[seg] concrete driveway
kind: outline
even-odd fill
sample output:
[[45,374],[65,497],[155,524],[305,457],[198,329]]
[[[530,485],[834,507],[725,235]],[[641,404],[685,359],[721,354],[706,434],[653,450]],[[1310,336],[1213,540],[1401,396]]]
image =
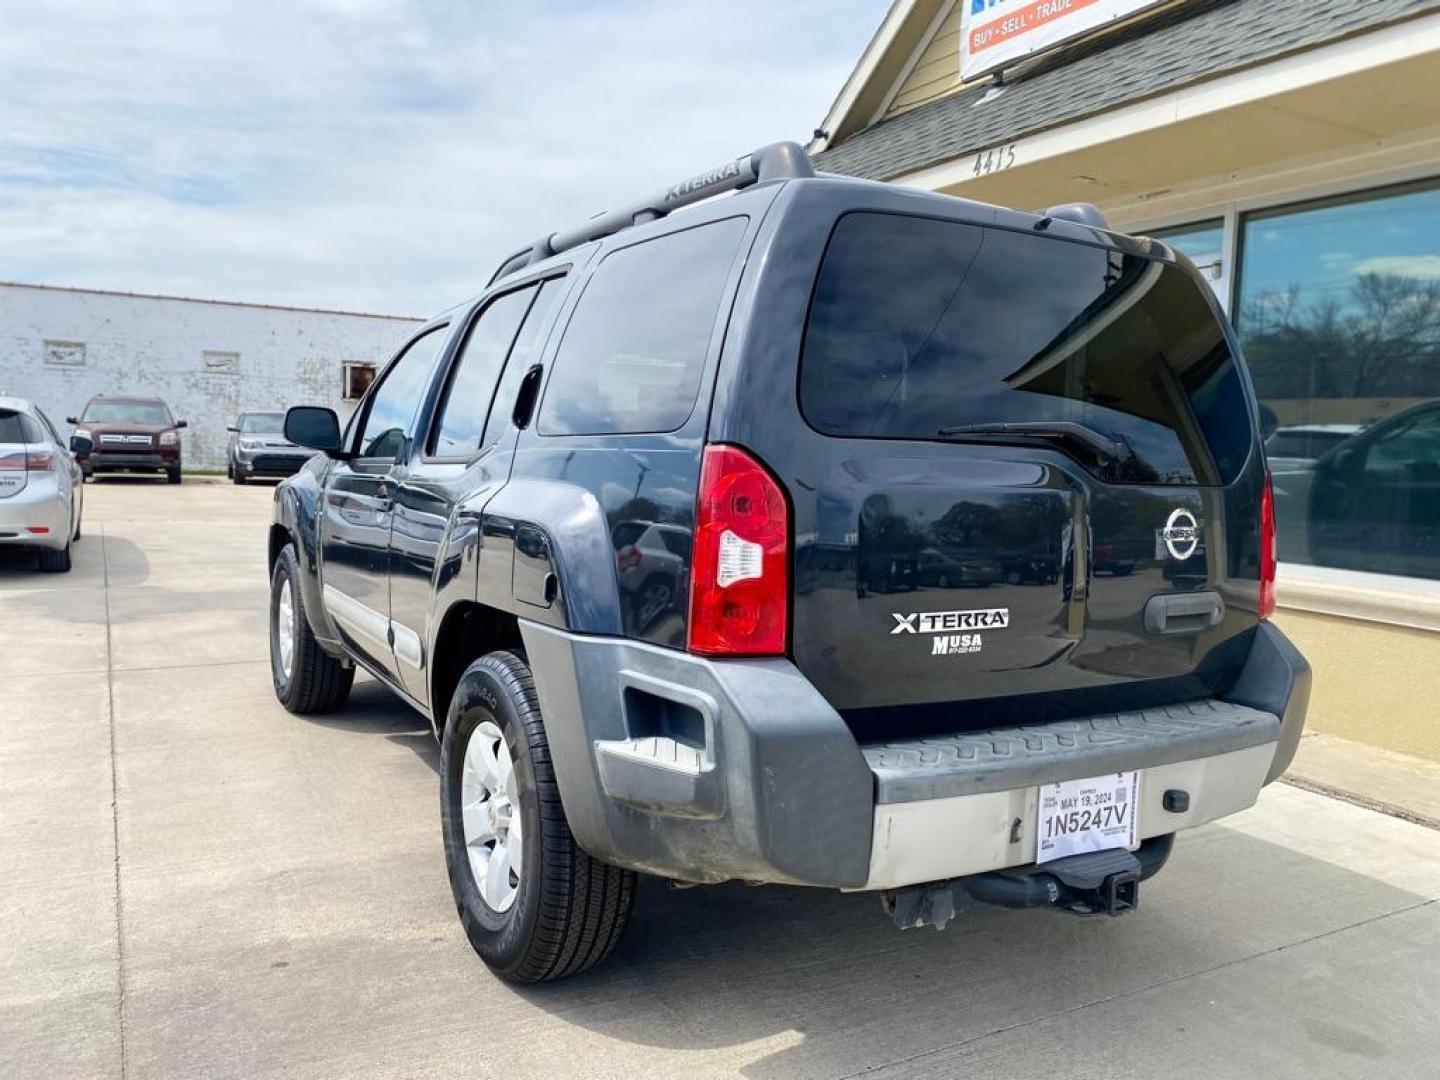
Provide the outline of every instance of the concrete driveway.
[[0,1074],[9,1077],[699,1076],[1310,1077],[1433,1077],[1440,1038],[1440,833],[1279,783],[1250,812],[1184,836],[1168,870],[1146,887],[1140,912],[1114,921],[970,908],[947,931],[896,932],[872,896],[736,886],[675,891],[646,881],[624,944],[601,970],[559,986],[519,991],[493,979],[467,946],[451,903],[440,848],[435,750],[426,724],[371,682],[359,683],[347,712],[318,720],[290,717],[274,701],[267,672],[265,550],[270,488],[112,480],[87,486],[86,535],[69,576],[40,576],[26,560],[0,555]]

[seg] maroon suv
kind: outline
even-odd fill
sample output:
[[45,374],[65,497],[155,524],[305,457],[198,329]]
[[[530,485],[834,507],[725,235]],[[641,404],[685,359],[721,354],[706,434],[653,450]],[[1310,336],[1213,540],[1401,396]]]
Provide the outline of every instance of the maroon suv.
[[185,420],[175,420],[168,406],[161,399],[98,395],[89,401],[79,418],[70,417],[66,420],[75,426],[74,435],[90,440],[92,449],[74,454],[86,478],[105,472],[164,472],[171,484],[181,483],[182,444],[179,430],[188,426]]

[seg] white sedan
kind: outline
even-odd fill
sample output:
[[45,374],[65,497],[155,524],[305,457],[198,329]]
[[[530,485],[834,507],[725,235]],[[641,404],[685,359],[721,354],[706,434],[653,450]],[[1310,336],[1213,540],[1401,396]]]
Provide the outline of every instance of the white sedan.
[[38,550],[41,571],[66,573],[71,567],[71,544],[80,538],[83,495],[82,475],[71,452],[48,417],[32,403],[21,399],[0,397],[0,546],[20,545]]

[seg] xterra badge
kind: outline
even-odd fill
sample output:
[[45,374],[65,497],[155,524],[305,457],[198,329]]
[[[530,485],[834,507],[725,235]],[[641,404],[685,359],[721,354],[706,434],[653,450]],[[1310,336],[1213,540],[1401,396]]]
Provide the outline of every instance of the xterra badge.
[[986,629],[999,629],[1008,627],[1009,617],[1008,608],[992,608],[954,611],[907,613],[891,612],[897,624],[891,629],[890,634],[947,634],[958,631]]
[[1196,551],[1199,541],[1199,525],[1194,515],[1184,508],[1177,508],[1170,515],[1161,533],[1161,538],[1169,554],[1178,561],[1187,560]]

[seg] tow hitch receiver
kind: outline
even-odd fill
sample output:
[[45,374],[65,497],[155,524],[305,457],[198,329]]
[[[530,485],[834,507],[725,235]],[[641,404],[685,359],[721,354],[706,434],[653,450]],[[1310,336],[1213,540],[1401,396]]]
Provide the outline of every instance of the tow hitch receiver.
[[1172,835],[1149,839],[1134,853],[1121,849],[1081,854],[1023,869],[991,872],[960,879],[955,883],[977,901],[1013,908],[1048,907],[1077,915],[1120,915],[1139,907],[1139,883],[1158,871],[1171,853]]
[[1117,916],[1138,907],[1141,864],[1134,854],[1122,848],[1067,857],[1047,865],[1046,871],[1054,875],[1071,894],[1061,900],[1062,909],[1078,914],[1105,914]]

